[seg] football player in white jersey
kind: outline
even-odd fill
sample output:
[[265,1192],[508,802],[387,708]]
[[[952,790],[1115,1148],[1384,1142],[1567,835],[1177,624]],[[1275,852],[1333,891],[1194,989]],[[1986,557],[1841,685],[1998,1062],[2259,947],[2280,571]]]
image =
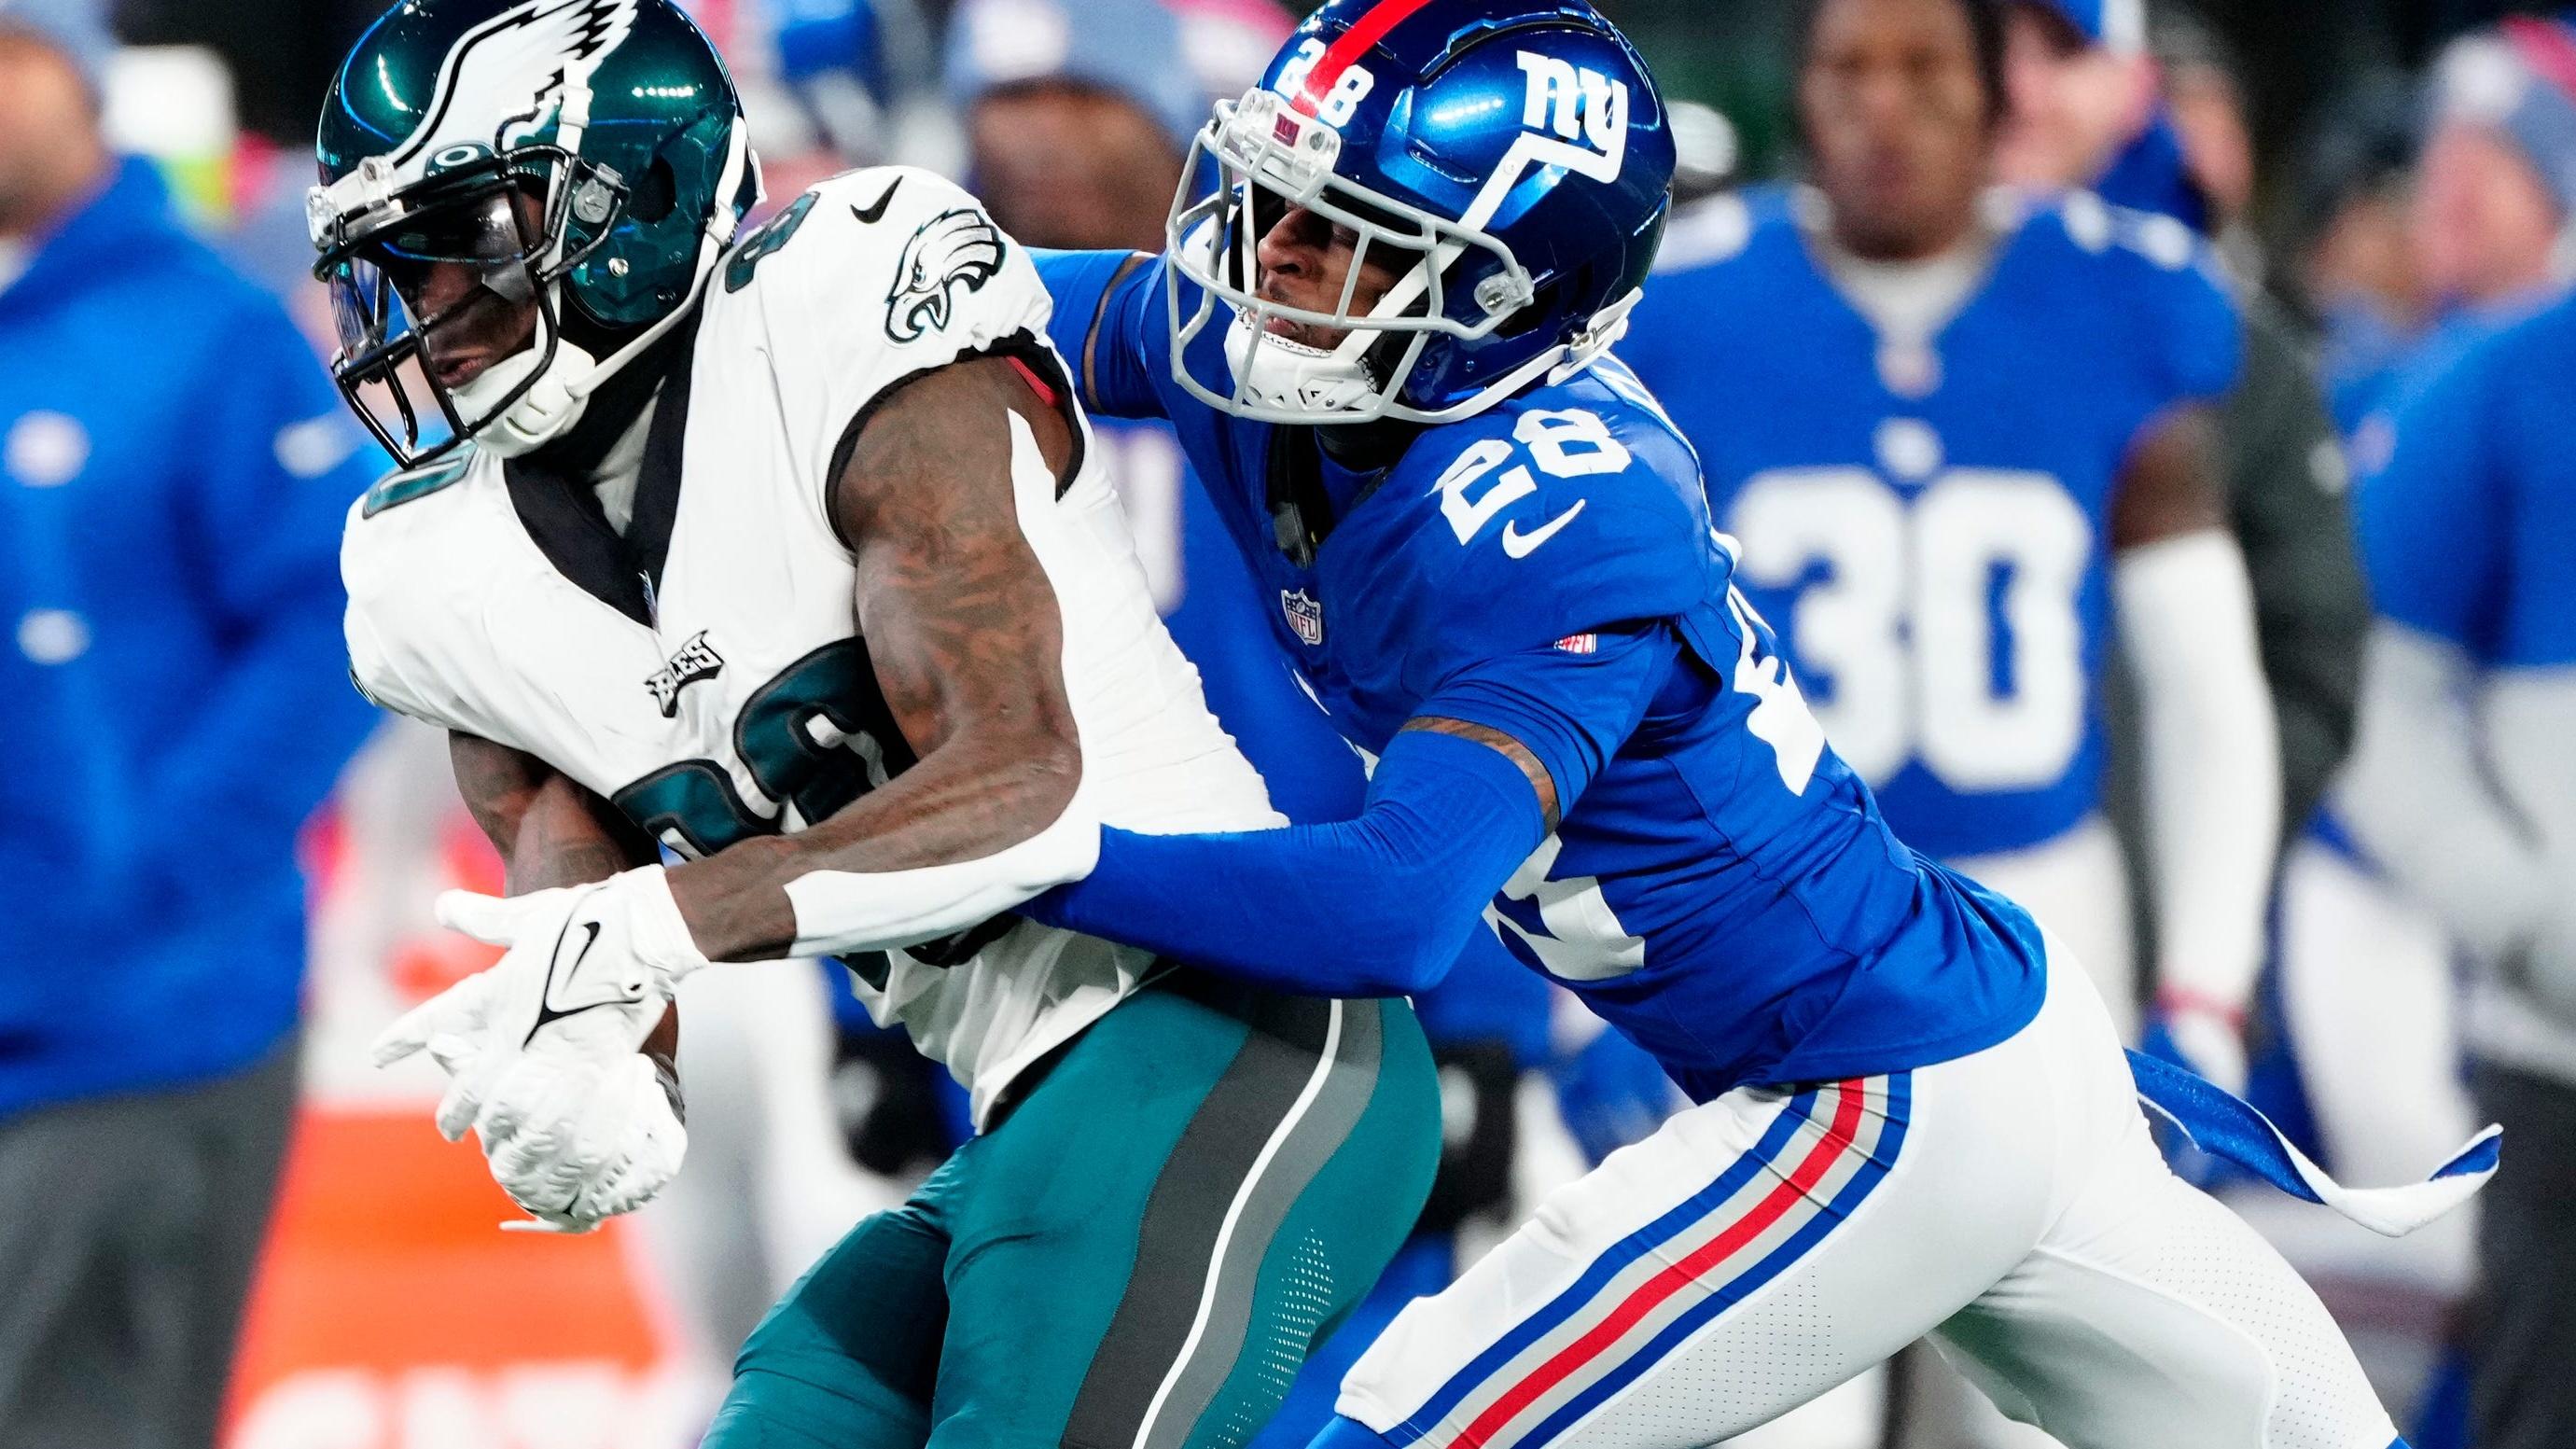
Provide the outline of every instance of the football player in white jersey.
[[451,1139],[475,1129],[498,1181],[545,1226],[577,1231],[646,1200],[676,1170],[682,1135],[668,1062],[673,982],[713,961],[873,952],[862,995],[968,1086],[979,1133],[905,1207],[861,1223],[752,1334],[709,1443],[918,1444],[934,1432],[1002,1444],[1238,1442],[1268,1414],[1315,1335],[1365,1290],[1415,1219],[1438,1147],[1436,1092],[1418,1028],[1401,1000],[1307,1002],[1223,984],[1148,953],[997,914],[1090,868],[1102,823],[1176,832],[1273,824],[1263,784],[1204,709],[1193,672],[1165,635],[1046,327],[1049,301],[1027,256],[965,194],[926,172],[883,168],[823,182],[738,239],[758,183],[724,67],[670,0],[408,0],[359,41],[326,100],[310,216],[344,329],[334,376],[404,466],[352,511],[343,553],[353,677],[379,703],[451,731],[461,791],[509,863],[510,898],[450,895],[441,918],[509,949],[497,966],[414,1010],[378,1044],[386,1061],[426,1049],[453,1077],[437,1119]]

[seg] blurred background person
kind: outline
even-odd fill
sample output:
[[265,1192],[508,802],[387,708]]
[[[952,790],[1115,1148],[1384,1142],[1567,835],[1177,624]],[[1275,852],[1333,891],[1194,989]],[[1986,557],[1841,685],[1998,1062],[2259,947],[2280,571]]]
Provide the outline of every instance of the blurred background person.
[[[2247,239],[2254,172],[2236,62],[2220,36],[2186,10],[2168,6],[2150,18],[2138,0],[2008,0],[2010,118],[1996,155],[2000,179],[2044,193],[2091,189],[2108,202],[2180,221],[2236,258],[2226,277],[2244,319],[2241,371],[2217,411],[2217,454],[2229,527],[2243,553],[2253,587],[2262,662],[2280,743],[2281,819],[2295,828],[2313,809],[2351,743],[2365,606],[2344,500],[2346,475],[2320,382],[2294,321],[2261,285],[2261,246]],[[2129,834],[2153,838],[2161,827],[2150,815]],[[2125,720],[2135,712],[2124,697],[2117,712]],[[2151,944],[2158,918],[2144,919]]]
[[102,13],[82,0],[0,0],[0,557],[0,754],[0,870],[9,904],[0,915],[0,1441],[16,1449],[209,1446],[291,1119],[305,916],[295,837],[372,721],[346,682],[336,561],[341,517],[377,465],[278,306],[180,232],[155,172],[113,153],[101,135],[98,82],[112,46]]
[[[2089,965],[2134,1040],[2139,1026],[2123,853],[2102,810],[2109,751],[2102,694],[2114,633],[2138,672],[2160,941],[2156,1022],[2206,1074],[2242,1086],[2241,1027],[2263,946],[2262,912],[2278,829],[2280,775],[2244,563],[2228,532],[2218,413],[2237,376],[2241,319],[2190,229],[2172,217],[2111,210],[2090,194],[1991,191],[2006,147],[2092,173],[2131,123],[2125,95],[2077,145],[2018,111],[2006,29],[2072,25],[2059,11],[2027,18],[1984,0],[1824,0],[1808,13],[1798,114],[1814,189],[1755,196],[1735,251],[1660,270],[1621,349],[1700,450],[1718,525],[1743,543],[1736,579],[1782,632],[1810,702],[1902,836],[2027,905]],[[1903,1396],[1922,1444],[2049,1442],[2008,1425],[1920,1354],[1906,1377],[1942,1383]],[[2137,67],[2077,56],[2095,85]]]
[[[2028,188],[2096,188],[2105,199],[2183,221],[2219,246],[2244,319],[2242,371],[2217,412],[2217,445],[2229,525],[2249,568],[2264,673],[2279,739],[2282,823],[2294,837],[2313,813],[2352,744],[2368,609],[2347,513],[2348,471],[2308,337],[2265,285],[2266,248],[2252,233],[2256,175],[2244,82],[2233,49],[2193,11],[2168,3],[2150,11],[2114,0],[2021,0],[2013,6],[2015,125],[2002,156],[2005,177]],[[2245,1003],[2265,1071],[2251,1086],[2267,1107],[2306,1122],[2276,1086],[2296,1063],[2281,1026],[2350,1000],[2346,982],[2326,976],[2306,1013],[2275,1008],[2280,992],[2268,988]],[[2136,765],[2153,763],[2134,751],[2115,750],[2111,809],[2135,863],[2167,835]],[[2324,1275],[2339,1310],[2384,1327],[2387,1279],[2416,1271],[2391,1265],[2402,1255],[2342,1254],[2354,1276]],[[2311,1269],[2316,1241],[2352,1246],[2332,1228],[2262,1206],[2272,1231]],[[2153,714],[2125,671],[2112,675],[2115,739],[2152,738]],[[2430,1349],[2419,1325],[2410,1369],[2385,1386],[2391,1402],[2412,1404]],[[2137,934],[2165,961],[2161,918],[2142,911]],[[2365,1071],[2340,1038],[2326,1038],[2319,1049]],[[2360,1147],[2350,1172],[2380,1161]],[[2260,961],[2274,956],[2268,936],[2257,939]],[[2417,1264],[2430,1234],[2408,1246]]]
[[[2455,997],[2455,960],[2493,963],[2492,920],[2471,930],[2387,849],[2414,850],[2389,827],[2388,783],[2395,769],[2447,791],[2470,780],[2432,768],[2456,757],[2439,733],[2394,743],[2390,720],[2426,727],[2421,695],[2435,677],[2424,618],[2403,612],[2439,576],[2445,588],[2480,588],[2477,543],[2493,525],[2499,488],[2473,476],[2495,426],[2465,417],[2473,385],[2446,381],[2501,331],[2564,293],[2569,270],[2567,230],[2576,183],[2576,36],[2560,18],[2516,17],[2451,43],[2426,80],[2419,158],[2400,239],[2367,195],[2344,221],[2342,262],[2361,287],[2411,266],[2422,301],[2416,332],[2381,348],[2376,367],[2355,367],[2337,391],[2365,519],[2416,498],[2414,520],[2436,529],[2427,543],[2374,541],[2370,581],[2380,614],[2364,678],[2374,724],[2332,811],[2296,846],[2284,870],[2279,919],[2282,1081],[2297,1097],[2266,1103],[2309,1125],[2316,1154],[2337,1171],[2365,1176],[2394,1168],[2408,1152],[2456,1135],[2493,1108],[2461,1083],[2461,1047],[2484,1060],[2478,1017],[2494,1015],[2492,990]],[[2534,1190],[2557,1190],[2545,1165],[2521,1167],[2496,1203],[2479,1203],[2391,1253],[2369,1253],[2339,1234],[2275,1233],[2330,1301],[2353,1315],[2365,1361],[2392,1402],[2417,1402],[2422,1437],[2437,1438],[2448,1417],[2446,1363],[2478,1265],[2474,1253],[2483,1214],[2509,1210]],[[2407,434],[2418,462],[2399,469],[2390,460]],[[2454,803],[2464,819],[2481,819],[2474,794]]]
[[2171,6],[2154,11],[2148,28],[2162,102],[2179,146],[2172,158],[2183,180],[2166,194],[2200,197],[2203,231],[2224,260],[2245,320],[2243,367],[2219,415],[2220,461],[2231,527],[2251,571],[2262,659],[2280,739],[2283,824],[2293,833],[2311,816],[2350,748],[2356,719],[2361,653],[2369,612],[2347,509],[2348,473],[2311,342],[2267,282],[2265,248],[2253,231],[2255,160],[2240,64],[2225,40],[2193,11]]
[[2473,310],[2524,303],[2562,288],[2569,274],[2568,222],[2576,210],[2576,38],[2563,19],[2518,16],[2454,43],[2437,64],[2429,100],[2433,118],[2422,155],[2416,242],[2428,285],[2444,308]]
[[[2135,1014],[2118,850],[2097,815],[2104,753],[2097,694],[2113,618],[2143,667],[2191,660],[2184,674],[2152,681],[2163,839],[2194,842],[2195,860],[2162,860],[2174,955],[2169,1006],[2220,1029],[2196,1032],[2221,1079],[2236,1075],[2231,1023],[2252,978],[2277,791],[2272,751],[2241,742],[2272,737],[2249,620],[2228,610],[2243,570],[2226,535],[2210,433],[2238,361],[2237,313],[2181,225],[2074,200],[2062,207],[1988,192],[2003,115],[2002,13],[1984,0],[1822,0],[1809,38],[1800,114],[1815,188],[1753,197],[1738,251],[1691,269],[1659,271],[1620,350],[1700,448],[1719,524],[1745,544],[1738,575],[1783,633],[1836,746],[1871,778],[1896,829],[2034,908],[2107,982],[2106,997]],[[2242,629],[2243,670],[2228,645]],[[1706,318],[1733,320],[1713,339]]]
[[2430,320],[2421,336],[2386,365],[2350,383],[2341,407],[2360,420],[2352,434],[2356,462],[2368,469],[2383,460],[2388,440],[2369,416],[2402,395],[2410,376],[2437,370],[2476,340],[2542,307],[2564,291],[2576,262],[2569,224],[2576,219],[2576,32],[2563,17],[2517,16],[2453,42],[2439,57],[2427,82],[2425,131],[2415,181],[2409,240]]
[[[770,143],[782,161],[808,153],[830,169],[932,154],[953,164],[954,124],[935,83],[939,40],[928,15],[912,0],[784,0],[770,7],[768,34],[775,52],[776,79],[811,130],[808,135],[780,138]],[[769,185],[774,196],[790,197],[821,176],[782,175]],[[777,114],[774,104],[767,112],[775,130]]]
[[2147,41],[2155,66],[2163,110],[2173,129],[2181,168],[2206,205],[2208,215],[2203,230],[2213,238],[2239,275],[2260,277],[2264,259],[2251,227],[2257,180],[2257,163],[2241,63],[2224,37],[2194,10],[2163,4],[2150,12]]
[[2559,301],[2534,318],[2472,342],[2394,405],[2386,460],[2359,485],[2360,531],[2377,604],[2360,747],[2337,794],[2338,809],[2369,858],[2436,919],[2471,969],[2462,1015],[2477,1113],[2506,1127],[2517,1165],[2492,1183],[2477,1216],[2481,1304],[2470,1317],[2472,1436],[2479,1449],[2539,1449],[2576,1443],[2576,1285],[2576,944],[2576,656],[2576,470],[2563,440],[2566,400],[2576,393],[2576,302]]
[[2394,363],[2427,323],[2431,309],[2412,233],[2414,165],[2419,142],[2417,87],[2402,72],[2372,74],[2332,105],[2308,138],[2290,174],[2282,287],[2304,309],[2318,334],[2318,367],[2339,431],[2348,435],[2365,409],[2369,382]]
[[[2369,607],[2352,538],[2348,465],[2314,341],[2266,281],[2267,250],[2251,231],[2253,161],[2233,56],[2222,40],[2187,12],[2167,8],[2154,13],[2149,33],[2183,156],[2237,273],[2248,320],[2246,373],[2223,414],[2234,526],[2254,570],[2265,657],[2283,739],[2286,845],[2275,895],[2272,957],[2258,1001],[2257,1054],[2249,1096],[2278,1120],[2300,1124],[2308,1150],[2335,1170],[2368,1178],[2404,1171],[2405,1153],[2459,1140],[2474,1128],[2452,1074],[2456,1048],[2439,954],[2421,949],[2427,933],[2379,891],[2356,891],[2347,865],[2312,825],[2355,732]],[[2467,1285],[2473,1207],[2398,1245],[2369,1240],[2245,1193],[2235,1198],[2345,1322],[2366,1370],[2421,1444],[2441,1442],[2440,1409],[2427,1403],[2452,1383],[2453,1316]],[[2377,137],[2367,125],[2351,139],[2350,207],[2330,243],[2350,278],[2343,296],[2344,347],[2357,352],[2379,344],[2353,331],[2408,314],[2411,270],[2405,188],[2389,169],[2406,164],[2412,136]],[[2374,974],[2365,959],[2397,966]]]

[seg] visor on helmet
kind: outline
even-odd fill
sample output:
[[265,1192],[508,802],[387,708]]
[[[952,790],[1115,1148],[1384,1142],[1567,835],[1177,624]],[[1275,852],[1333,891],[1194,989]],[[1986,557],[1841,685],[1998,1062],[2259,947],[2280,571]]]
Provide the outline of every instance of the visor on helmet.
[[[330,186],[314,193],[316,239],[323,249],[314,274],[330,287],[339,347],[330,367],[345,399],[400,466],[413,467],[446,453],[508,412],[552,365],[562,334],[556,283],[602,244],[624,209],[627,192],[612,174],[550,146],[528,146],[402,189],[360,196],[354,211],[340,211]],[[471,382],[452,388],[437,379],[426,350],[432,334],[492,300],[510,306],[534,305],[537,315],[531,356],[500,360]],[[427,285],[441,267],[465,267],[474,281],[432,311]]]

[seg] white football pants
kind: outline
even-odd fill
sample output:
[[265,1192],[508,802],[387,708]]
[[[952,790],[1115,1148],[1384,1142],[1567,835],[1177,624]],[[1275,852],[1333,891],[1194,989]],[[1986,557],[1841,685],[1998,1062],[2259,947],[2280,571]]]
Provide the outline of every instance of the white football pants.
[[2171,1175],[2152,1145],[2112,1023],[2093,985],[2054,942],[2047,1002],[2037,1019],[2003,1044],[1936,1067],[1803,1089],[1744,1088],[1689,1110],[1545,1202],[1532,1220],[1440,1294],[1411,1303],[1346,1378],[1338,1410],[1402,1447],[1486,1449],[1544,1445],[1692,1449],[1760,1425],[1836,1386],[1928,1332],[2009,1413],[2083,1449],[2389,1449],[2397,1434],[2324,1307],[2274,1252],[2223,1207]]
[[2110,821],[2097,813],[2058,836],[2022,850],[1943,861],[1945,865],[2024,907],[2085,969],[2097,987],[2124,1045],[2135,1045],[2139,1030],[2136,946],[2125,853]]

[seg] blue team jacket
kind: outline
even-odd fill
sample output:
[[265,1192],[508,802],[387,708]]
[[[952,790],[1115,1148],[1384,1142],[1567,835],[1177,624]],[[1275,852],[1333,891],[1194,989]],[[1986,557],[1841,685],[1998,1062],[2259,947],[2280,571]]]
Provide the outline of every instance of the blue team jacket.
[[293,854],[296,835],[373,719],[346,680],[336,559],[342,512],[381,463],[279,306],[178,227],[156,174],[127,161],[100,194],[39,243],[18,280],[0,290],[0,897],[0,1119],[48,1102],[210,1080],[251,1064],[284,1036],[296,1016],[304,956],[304,885]]

